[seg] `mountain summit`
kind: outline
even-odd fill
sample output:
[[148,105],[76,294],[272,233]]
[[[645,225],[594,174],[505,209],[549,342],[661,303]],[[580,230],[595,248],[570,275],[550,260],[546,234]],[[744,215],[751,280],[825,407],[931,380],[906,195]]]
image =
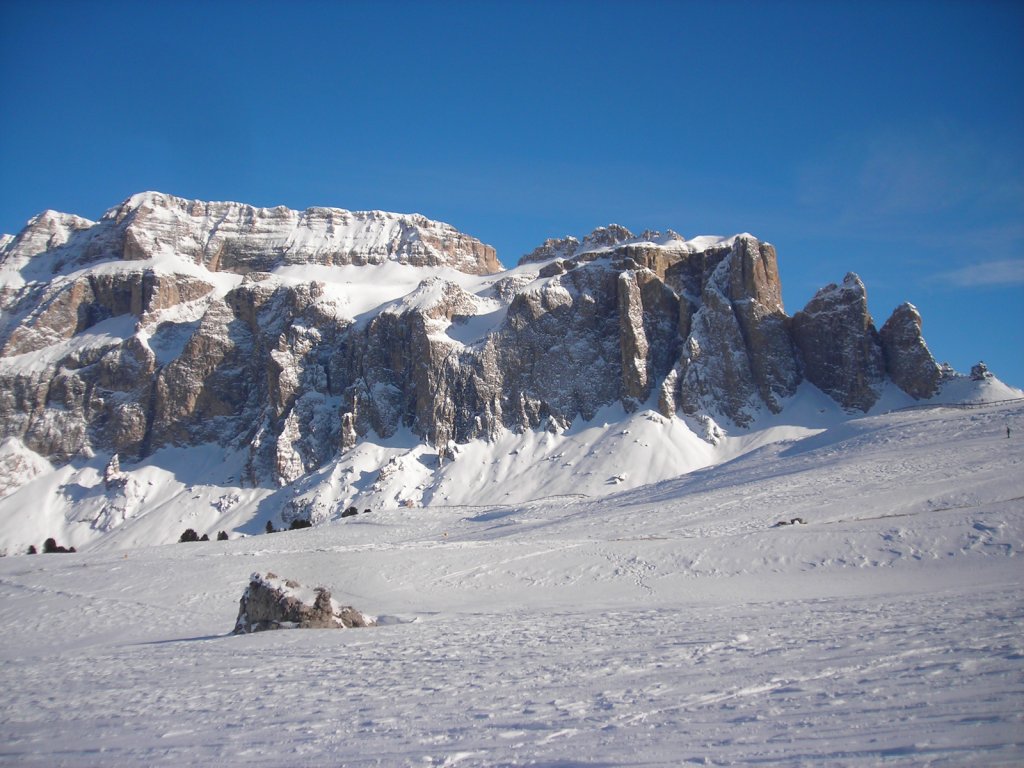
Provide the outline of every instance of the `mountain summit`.
[[136,194],[105,213],[98,223],[48,210],[36,218],[7,246],[5,260],[24,261],[48,250],[59,258],[53,267],[83,266],[115,257],[131,261],[183,260],[214,270],[241,274],[293,264],[344,265],[378,264],[389,261],[416,266],[447,266],[472,274],[487,274],[501,270],[494,249],[446,225],[416,214],[397,214],[378,211],[355,212],[334,208],[314,207],[301,212],[284,207],[260,208],[233,202],[208,202],[188,200],[156,192]]

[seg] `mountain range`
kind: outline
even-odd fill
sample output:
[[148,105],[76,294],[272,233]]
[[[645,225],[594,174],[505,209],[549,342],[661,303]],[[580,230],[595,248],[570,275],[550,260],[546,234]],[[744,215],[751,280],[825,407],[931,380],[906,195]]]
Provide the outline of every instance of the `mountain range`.
[[686,238],[672,231],[636,234],[612,224],[582,238],[551,239],[504,270],[493,248],[451,226],[416,215],[314,208],[304,211],[189,200],[149,191],[132,197],[94,221],[49,210],[33,218],[21,233],[0,239],[0,391],[0,544],[16,550],[52,531],[74,545],[126,545],[165,539],[179,525],[253,533],[263,522],[324,521],[350,508],[488,502],[571,492],[598,494],[707,467],[768,442],[882,409],[966,399],[1005,399],[1021,395],[980,368],[969,378],[937,363],[923,340],[921,316],[910,303],[899,306],[878,330],[868,309],[866,287],[854,273],[822,289],[792,317],[784,310],[776,249],[751,235]]

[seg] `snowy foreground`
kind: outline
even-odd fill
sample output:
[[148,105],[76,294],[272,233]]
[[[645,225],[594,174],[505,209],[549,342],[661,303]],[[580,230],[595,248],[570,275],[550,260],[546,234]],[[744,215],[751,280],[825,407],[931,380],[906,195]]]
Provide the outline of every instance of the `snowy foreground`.
[[[15,765],[547,765],[1013,765],[1024,761],[1024,406],[1015,404],[968,410],[930,409],[861,418],[806,438],[763,446],[725,464],[599,499],[567,497],[517,505],[381,510],[302,531],[216,542],[0,559],[0,763]],[[335,598],[381,618],[373,629],[285,631],[229,636],[250,572],[267,571],[330,588]],[[798,516],[808,523],[773,527]]]

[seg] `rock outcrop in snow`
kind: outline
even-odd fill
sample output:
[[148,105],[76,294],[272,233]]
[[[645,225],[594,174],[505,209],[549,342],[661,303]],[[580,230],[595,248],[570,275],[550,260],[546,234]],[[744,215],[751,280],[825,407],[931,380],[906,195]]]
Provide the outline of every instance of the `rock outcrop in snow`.
[[929,398],[938,391],[942,376],[941,370],[928,349],[921,334],[922,320],[917,308],[908,302],[900,305],[882,327],[880,337],[888,374],[903,391],[918,399]]
[[376,620],[349,606],[342,606],[332,599],[330,592],[324,587],[306,588],[294,580],[280,578],[269,571],[265,576],[254,572],[241,599],[233,634],[242,634],[270,630],[297,628],[330,629],[366,627],[375,626]]
[[792,319],[793,338],[802,356],[805,377],[847,409],[865,411],[876,403],[886,372],[881,340],[868,310],[865,286],[856,274],[848,273],[841,285],[831,284],[820,290],[802,311],[798,312]]
[[406,428],[450,459],[452,444],[495,437],[506,430],[561,429],[616,402],[628,411],[655,407],[666,417],[685,414],[710,441],[720,434],[717,424],[751,425],[762,411],[778,413],[805,378],[851,410],[868,410],[888,379],[917,399],[934,393],[938,372],[920,334],[920,317],[904,304],[878,334],[868,312],[864,286],[855,275],[823,290],[793,319],[785,314],[775,248],[752,236],[684,238],[673,231],[634,234],[615,224],[584,237],[550,240],[502,275],[492,249],[448,226],[417,216],[318,208],[303,212],[186,200],[149,192],[130,199],[95,222],[49,211],[0,249],[0,437],[16,437],[26,449],[59,463],[100,450],[134,461],[164,446],[218,443],[248,450],[247,482],[286,485],[323,466],[371,432],[385,439]]

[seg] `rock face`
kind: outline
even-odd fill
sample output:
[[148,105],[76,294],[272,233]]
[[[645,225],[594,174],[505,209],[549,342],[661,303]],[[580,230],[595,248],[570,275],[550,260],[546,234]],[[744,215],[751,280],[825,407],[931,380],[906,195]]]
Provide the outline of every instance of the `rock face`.
[[793,337],[801,353],[807,379],[831,396],[846,409],[866,411],[874,404],[880,393],[886,370],[880,337],[868,312],[865,286],[855,274],[849,272],[841,285],[831,284],[820,290],[802,311],[798,312],[792,319]]
[[[561,430],[613,403],[691,418],[701,433],[713,441],[720,422],[745,427],[762,411],[779,412],[805,378],[852,411],[869,409],[888,379],[918,398],[935,391],[936,369],[920,334],[920,318],[907,304],[877,333],[868,312],[864,287],[855,274],[821,291],[792,319],[784,311],[775,249],[751,236],[684,238],[673,231],[634,234],[615,224],[584,237],[550,240],[502,275],[492,249],[450,227],[417,216],[318,208],[303,212],[194,201],[146,192],[111,210],[98,223],[47,211],[0,248],[0,436],[58,463],[99,450],[133,462],[165,446],[215,442],[248,450],[247,483],[286,485],[321,467],[371,432],[385,438],[407,428],[447,457],[456,443],[530,429]],[[132,514],[134,490],[117,485],[118,467],[110,467],[111,493],[128,493],[120,515]]]
[[269,572],[264,576],[254,572],[250,578],[250,582],[241,599],[233,634],[242,634],[270,630],[295,628],[330,629],[368,627],[376,625],[376,620],[363,614],[350,606],[340,606],[332,599],[329,591],[322,587],[312,589],[303,587],[299,583],[289,579],[282,579]]
[[164,256],[202,266],[211,272],[249,273],[286,265],[367,265],[390,261],[417,266],[449,266],[471,274],[487,274],[500,270],[494,249],[448,226],[417,214],[405,215],[378,211],[354,212],[332,208],[311,208],[301,212],[282,207],[260,208],[237,203],[193,201],[149,191],[134,196],[107,212],[98,223],[48,210],[36,218],[8,245],[9,258],[26,261],[48,252],[45,266],[55,273],[68,266],[79,267],[112,257],[132,261],[145,261]]
[[904,303],[897,308],[881,329],[880,337],[887,370],[894,383],[916,399],[928,398],[937,393],[942,376],[940,368],[927,348],[921,333],[922,322],[920,314],[912,304]]
[[[716,411],[714,403],[723,402],[719,412],[741,426],[749,423],[762,405],[774,412],[781,410],[783,399],[793,394],[800,381],[799,370],[786,325],[775,251],[772,246],[745,235],[735,238],[727,252],[711,249],[700,255],[702,272],[717,261],[711,274],[702,280],[699,304],[691,319],[672,395],[686,413],[693,415],[703,411]],[[696,286],[699,275],[692,275],[687,282]]]

